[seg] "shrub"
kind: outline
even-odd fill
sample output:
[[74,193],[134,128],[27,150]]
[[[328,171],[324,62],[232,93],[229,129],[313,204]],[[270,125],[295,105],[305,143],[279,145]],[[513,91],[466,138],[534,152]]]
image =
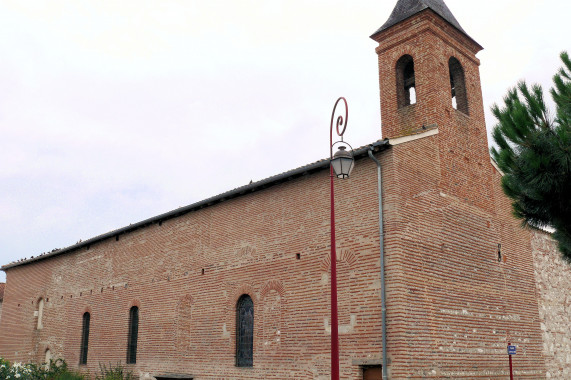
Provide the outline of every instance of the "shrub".
[[[69,369],[67,363],[62,359],[50,360],[50,364],[46,363],[39,365],[32,363],[25,364],[17,363],[12,363],[0,357],[0,380],[87,380],[87,376]],[[131,371],[125,368],[119,363],[115,365],[108,365],[100,364],[100,373],[96,376],[96,380],[136,380]]]
[[122,366],[121,363],[118,363],[114,366],[110,364],[108,368],[105,364],[100,363],[99,368],[100,366],[100,374],[96,375],[96,380],[135,380],[135,378],[132,373],[132,372]]
[[12,364],[8,361],[0,357],[0,379],[5,380],[10,380],[14,379],[21,380],[30,380],[35,379],[34,374],[31,372],[34,370],[27,365],[23,365],[19,363]]
[[0,379],[3,380],[85,380],[85,376],[76,372],[69,370],[66,362],[63,359],[51,360],[49,364],[45,363],[43,365],[39,365],[32,363],[25,364],[17,363],[12,364],[7,360],[0,358]]

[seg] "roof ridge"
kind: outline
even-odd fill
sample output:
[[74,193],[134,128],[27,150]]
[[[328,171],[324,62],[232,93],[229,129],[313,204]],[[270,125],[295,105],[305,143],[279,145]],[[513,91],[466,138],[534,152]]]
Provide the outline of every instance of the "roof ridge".
[[472,39],[464,30],[456,19],[443,0],[398,0],[392,12],[386,22],[376,31],[371,36],[371,37],[417,14],[426,9],[430,9],[437,14],[454,27],[467,36]]
[[[76,244],[61,248],[57,248],[39,255],[22,259],[0,266],[1,271],[17,266],[26,264],[79,249],[103,240],[111,238],[165,220],[177,217],[196,210],[239,196],[256,191],[261,190],[297,177],[327,168],[329,165],[329,158],[324,158],[303,166],[270,176],[255,182],[242,186],[233,189],[188,205],[158,215],[93,237],[85,240],[80,240]],[[381,139],[353,150],[354,157],[367,156],[367,151],[371,149],[380,150],[386,149],[389,145],[389,139]]]

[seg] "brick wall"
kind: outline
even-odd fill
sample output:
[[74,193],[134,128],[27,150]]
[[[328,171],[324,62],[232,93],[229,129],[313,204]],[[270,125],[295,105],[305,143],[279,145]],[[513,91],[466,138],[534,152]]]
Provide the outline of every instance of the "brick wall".
[[[544,378],[543,351],[537,302],[529,235],[510,215],[509,203],[502,194],[498,176],[490,185],[497,210],[491,213],[449,193],[441,185],[438,139],[442,136],[438,134],[395,146],[386,154],[387,166],[385,207],[386,223],[388,330],[390,370],[392,378],[496,378],[508,375],[506,348],[509,338],[523,354],[517,358],[516,374],[518,378]],[[497,261],[497,243],[501,243],[507,259],[506,263]],[[490,163],[486,169],[493,170]]]
[[[393,378],[498,378],[508,375],[506,346],[508,342],[517,345],[520,353],[515,370],[517,378],[545,378],[542,336],[540,326],[530,236],[511,215],[511,205],[503,194],[499,183],[500,177],[490,162],[488,150],[479,75],[479,60],[474,56],[481,48],[465,35],[452,27],[430,10],[426,10],[375,36],[379,63],[383,136],[399,141],[401,136],[424,137],[395,146],[386,153],[389,163],[385,203],[386,211],[388,329],[390,371]],[[416,91],[416,104],[399,108],[397,100],[397,62],[405,53],[414,59]],[[464,70],[468,113],[453,109],[451,93],[449,59],[455,57]],[[497,260],[498,244],[502,246],[506,262]],[[437,127],[438,133],[432,135],[421,131]]]
[[[374,39],[380,44],[377,48],[381,97],[382,136],[389,138],[394,138],[413,134],[425,127],[438,126],[440,137],[437,141],[440,151],[440,186],[447,188],[447,193],[466,200],[489,212],[493,212],[493,202],[490,190],[489,157],[479,73],[479,60],[474,56],[480,49],[474,42],[448,24],[429,9],[377,35]],[[415,70],[417,103],[398,109],[396,67],[397,61],[405,54],[412,56]],[[469,116],[453,108],[450,83],[449,60],[453,56],[460,62],[464,71],[467,92]]]
[[0,283],[0,318],[1,320],[2,310],[2,306],[4,295],[5,287],[5,283]]
[[[173,219],[68,254],[9,269],[4,318],[0,322],[0,330],[9,332],[0,336],[0,355],[16,361],[42,361],[48,347],[54,356],[63,356],[75,368],[79,361],[82,313],[92,313],[88,365],[81,370],[95,372],[99,363],[125,361],[129,307],[136,305],[140,308],[138,364],[130,366],[137,374],[190,373],[199,378],[290,379],[326,379],[329,375],[329,265],[328,174],[321,172]],[[383,166],[387,273],[389,367],[392,378],[495,378],[507,375],[506,340],[518,346],[515,368],[517,378],[545,378],[544,337],[540,324],[550,318],[537,310],[538,299],[529,231],[523,231],[510,214],[509,201],[502,195],[497,171],[490,184],[496,209],[493,214],[447,192],[441,186],[439,134],[398,145],[379,155]],[[380,362],[380,311],[376,173],[372,161],[359,159],[352,179],[337,182],[341,370],[343,378],[360,379],[360,363]],[[234,367],[235,305],[241,294],[250,294],[255,304],[254,368]],[[43,329],[36,331],[37,319],[34,315],[39,298],[45,299]],[[497,243],[501,243],[506,262],[497,262]],[[559,352],[553,356],[554,364],[566,360]]]
[[[129,308],[133,305],[139,305],[140,319],[137,364],[130,367],[138,374],[189,373],[201,378],[288,379],[328,379],[330,366],[329,267],[329,176],[324,172],[238,198],[158,224],[70,253],[7,270],[6,318],[0,322],[0,330],[10,332],[0,335],[0,355],[16,361],[42,361],[48,347],[53,355],[64,357],[72,367],[77,367],[79,362],[82,316],[87,310],[91,315],[88,364],[81,369],[95,373],[100,363],[125,362]],[[351,179],[336,182],[337,197],[339,304],[341,367],[343,378],[360,378],[362,370],[358,363],[380,362],[380,295],[376,171],[369,159],[359,161]],[[255,306],[254,368],[238,368],[234,366],[235,342],[235,305],[241,294],[250,294]],[[45,299],[43,329],[37,330],[35,313],[39,298]]]
[[[476,52],[479,46],[428,10],[377,35],[384,136],[392,138],[394,147],[378,155],[383,167],[384,219],[387,271],[388,360],[391,378],[499,379],[508,376],[507,342],[519,347],[514,364],[517,379],[566,378],[569,365],[569,300],[558,291],[569,287],[569,273],[556,264],[553,243],[546,237],[525,229],[511,215],[511,206],[500,187],[500,175],[489,160]],[[79,361],[82,313],[92,314],[88,364],[80,369],[94,373],[100,363],[125,361],[129,308],[139,306],[140,320],[137,364],[129,366],[143,378],[165,372],[194,374],[197,379],[329,379],[330,330],[329,307],[329,173],[321,171],[131,232],[70,253],[9,269],[0,338],[0,355],[18,361],[42,361],[47,349],[76,367]],[[381,363],[379,244],[375,165],[369,159],[360,159],[350,180],[336,182],[341,376],[349,380],[362,378],[361,364]],[[237,368],[234,364],[236,302],[243,293],[251,296],[255,307],[254,368]],[[416,66],[417,104],[397,109],[395,62],[404,54],[411,54]],[[465,73],[469,114],[452,108],[448,62],[451,55],[458,59]],[[38,301],[45,300],[42,330],[36,330]]]

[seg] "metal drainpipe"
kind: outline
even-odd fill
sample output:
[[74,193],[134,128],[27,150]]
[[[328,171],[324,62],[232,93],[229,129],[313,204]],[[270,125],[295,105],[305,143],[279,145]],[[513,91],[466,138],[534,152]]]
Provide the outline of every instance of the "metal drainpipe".
[[382,351],[383,349],[382,376],[383,380],[388,380],[387,355],[386,326],[386,302],[385,279],[385,269],[384,246],[383,216],[382,199],[382,188],[381,165],[379,161],[374,156],[372,147],[368,151],[368,156],[377,164],[378,188],[379,218],[380,247],[381,273],[381,288],[382,320]]

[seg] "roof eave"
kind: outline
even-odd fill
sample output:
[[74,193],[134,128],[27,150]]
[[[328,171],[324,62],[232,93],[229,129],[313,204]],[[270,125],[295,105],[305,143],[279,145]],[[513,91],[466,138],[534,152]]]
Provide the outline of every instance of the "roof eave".
[[[306,175],[325,169],[329,166],[329,159],[323,159],[313,163],[279,174],[270,177],[220,194],[203,200],[156,216],[130,225],[80,242],[76,244],[25,260],[4,265],[0,269],[4,271],[12,268],[57,256],[86,247],[104,240],[111,238],[170,219],[175,218],[194,211],[234,198],[268,188],[275,185]],[[353,150],[355,159],[366,157],[371,149],[375,152],[379,152],[386,149],[390,146],[388,138]]]

